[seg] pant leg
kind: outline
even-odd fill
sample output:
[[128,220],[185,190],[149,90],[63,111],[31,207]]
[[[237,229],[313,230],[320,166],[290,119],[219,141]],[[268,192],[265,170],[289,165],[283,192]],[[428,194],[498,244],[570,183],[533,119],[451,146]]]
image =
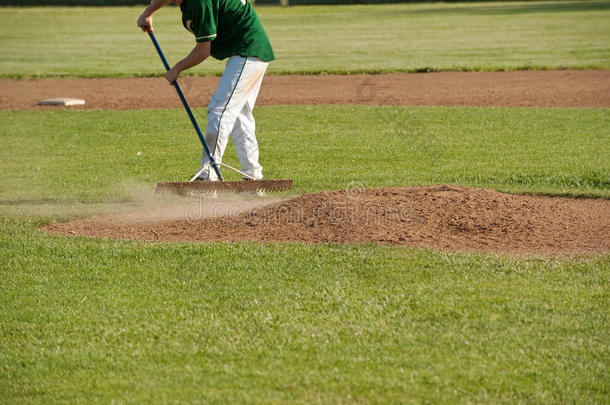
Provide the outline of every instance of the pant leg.
[[239,114],[233,129],[232,138],[241,166],[243,172],[257,179],[262,179],[262,167],[259,163],[259,152],[257,140],[255,134],[256,127],[254,117],[252,113],[268,63],[259,60],[255,62],[259,65],[254,67],[256,73],[252,75],[252,82],[254,85],[247,100]]
[[[267,64],[256,58],[245,58],[238,56],[233,56],[228,61],[224,72],[217,89],[211,98],[208,108],[208,123],[206,129],[206,141],[215,160],[221,162],[229,137],[233,131],[237,120],[245,105],[251,99],[253,93],[257,93],[265,71],[261,71],[261,63],[265,64],[265,69]],[[217,179],[214,170],[209,167],[209,160],[204,150],[202,156],[202,168],[206,167],[203,176],[213,180]]]

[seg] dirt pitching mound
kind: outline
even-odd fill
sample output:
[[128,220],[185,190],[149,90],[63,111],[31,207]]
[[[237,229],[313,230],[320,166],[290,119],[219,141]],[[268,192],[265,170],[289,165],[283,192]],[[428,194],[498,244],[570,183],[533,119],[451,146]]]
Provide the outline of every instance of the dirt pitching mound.
[[559,255],[604,252],[610,251],[610,200],[575,198],[509,195],[490,190],[441,185],[429,187],[362,189],[327,192],[310,194],[279,202],[250,203],[247,209],[232,202],[220,203],[213,200],[200,200],[185,206],[182,218],[161,219],[157,214],[155,221],[133,215],[101,217],[51,225],[45,228],[53,233],[154,241],[190,241],[194,242],[227,241],[300,242],[311,243],[373,243],[459,251],[499,252],[512,254]]

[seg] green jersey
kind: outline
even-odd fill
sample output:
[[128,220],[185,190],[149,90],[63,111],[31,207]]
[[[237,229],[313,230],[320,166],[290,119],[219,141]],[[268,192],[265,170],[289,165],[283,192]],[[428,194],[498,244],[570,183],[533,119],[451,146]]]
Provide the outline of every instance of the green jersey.
[[266,62],[271,61],[275,59],[269,39],[253,8],[247,0],[184,0],[180,6],[182,13],[182,18],[185,28],[194,34],[197,42],[211,41],[211,55],[215,58],[221,60],[234,55],[245,57],[257,57]]

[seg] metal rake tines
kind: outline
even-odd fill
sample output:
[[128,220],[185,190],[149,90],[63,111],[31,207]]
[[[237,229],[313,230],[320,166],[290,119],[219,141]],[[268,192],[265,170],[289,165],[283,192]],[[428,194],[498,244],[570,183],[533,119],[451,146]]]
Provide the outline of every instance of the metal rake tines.
[[288,179],[280,180],[253,180],[231,181],[180,182],[161,182],[156,184],[156,192],[169,192],[179,194],[214,192],[246,192],[269,191],[288,191],[292,186],[294,180]]

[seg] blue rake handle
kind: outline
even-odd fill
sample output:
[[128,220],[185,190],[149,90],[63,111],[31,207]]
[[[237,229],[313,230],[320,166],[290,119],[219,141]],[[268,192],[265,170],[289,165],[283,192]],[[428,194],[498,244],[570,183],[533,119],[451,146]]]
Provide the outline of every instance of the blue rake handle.
[[[217,164],[214,159],[200,128],[178,84],[177,79],[173,84],[191,121],[209,159],[211,164],[217,175],[220,181],[224,181]],[[167,71],[169,71],[170,67],[165,57],[153,32],[148,30],[148,33]]]

